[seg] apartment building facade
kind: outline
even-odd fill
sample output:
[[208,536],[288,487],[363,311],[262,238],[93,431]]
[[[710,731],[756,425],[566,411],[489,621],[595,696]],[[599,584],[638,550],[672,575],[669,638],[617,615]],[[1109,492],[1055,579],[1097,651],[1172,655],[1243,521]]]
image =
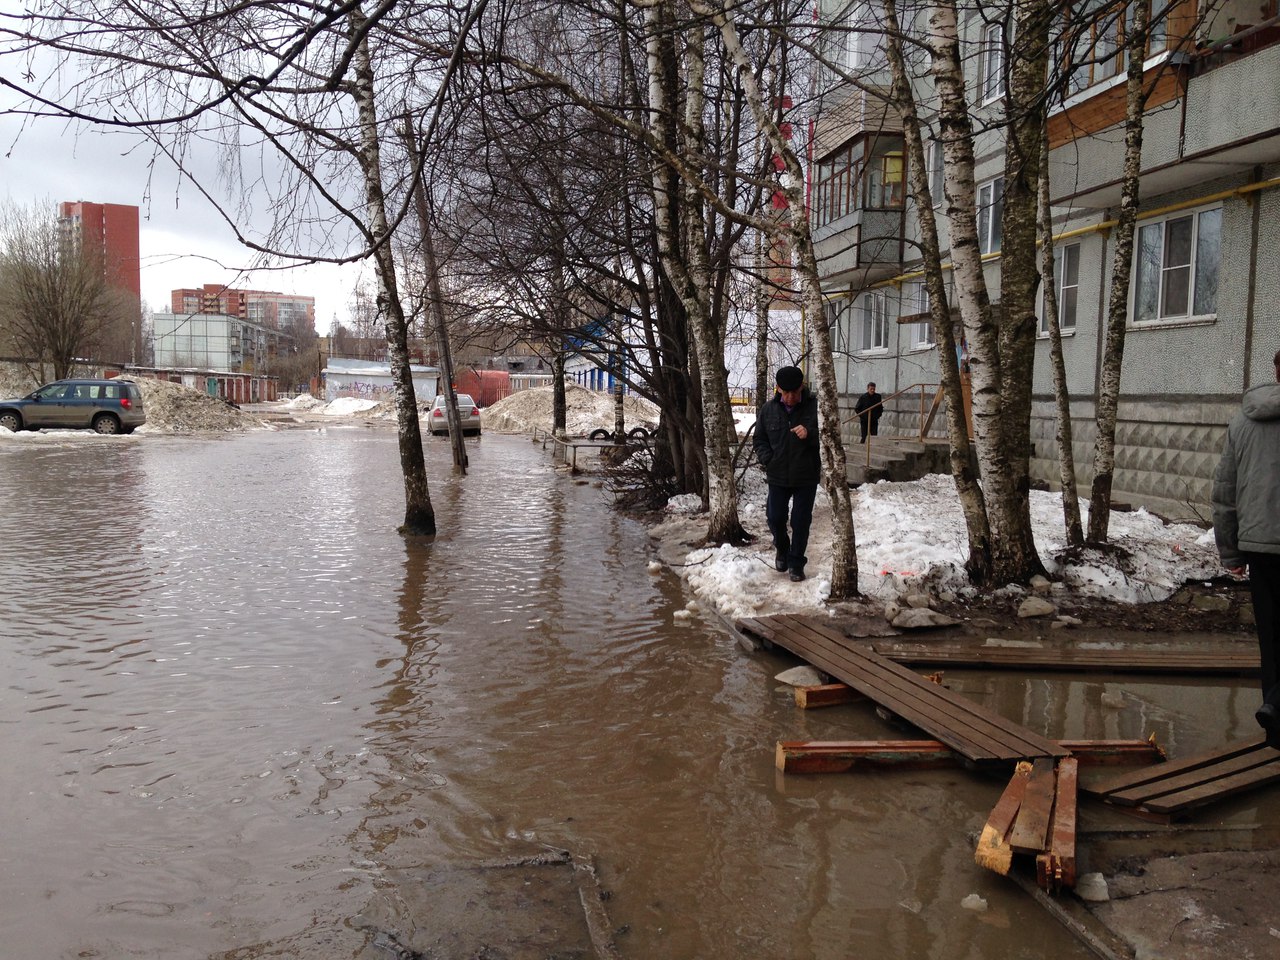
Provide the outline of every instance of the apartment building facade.
[[[1152,90],[1145,118],[1139,215],[1127,313],[1126,344],[1116,438],[1115,498],[1181,518],[1206,518],[1212,477],[1226,426],[1245,388],[1273,377],[1271,358],[1280,346],[1280,260],[1269,254],[1280,248],[1280,27],[1273,0],[1208,5],[1183,0],[1152,29],[1143,71]],[[888,411],[880,429],[906,428],[920,399],[941,378],[920,268],[917,217],[907,192],[901,121],[880,93],[889,86],[874,5],[824,3],[821,16],[833,33],[828,55],[859,75],[859,84],[831,77],[823,84],[815,121],[809,202],[836,349],[839,387],[849,406],[871,380],[884,395],[907,391]],[[1098,22],[1086,55],[1073,63],[1064,98],[1054,106],[1049,127],[1056,276],[1079,483],[1086,492],[1091,476],[1095,408],[1104,346],[1124,146],[1124,33],[1133,17],[1128,13]],[[1004,88],[1004,22],[974,7],[961,13],[967,88],[978,133],[975,139],[978,233],[991,291],[998,297],[1004,146],[999,124]],[[1032,467],[1035,478],[1055,487],[1059,476],[1047,324],[1041,319],[1035,366]],[[932,138],[926,150],[935,203],[942,199],[942,150]],[[931,101],[925,77],[917,81],[917,99],[927,109]],[[945,250],[947,221],[937,210]]]

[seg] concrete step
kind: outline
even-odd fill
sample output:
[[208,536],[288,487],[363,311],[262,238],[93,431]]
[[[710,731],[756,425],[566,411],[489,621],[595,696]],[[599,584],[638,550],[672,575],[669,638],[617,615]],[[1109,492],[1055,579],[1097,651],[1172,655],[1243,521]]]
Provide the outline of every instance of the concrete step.
[[947,472],[949,468],[949,447],[945,441],[937,440],[921,441],[911,438],[878,437],[873,442],[869,459],[865,446],[853,443],[847,450],[847,477],[851,487],[884,479],[898,482],[909,481],[933,472]]

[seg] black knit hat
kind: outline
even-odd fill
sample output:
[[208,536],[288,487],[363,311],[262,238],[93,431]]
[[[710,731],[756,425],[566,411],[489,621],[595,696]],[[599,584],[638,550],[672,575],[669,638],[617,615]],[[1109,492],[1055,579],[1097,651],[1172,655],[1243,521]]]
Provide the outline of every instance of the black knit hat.
[[778,369],[776,375],[776,384],[782,391],[793,391],[798,389],[802,386],[804,378],[803,373],[797,366],[785,366]]

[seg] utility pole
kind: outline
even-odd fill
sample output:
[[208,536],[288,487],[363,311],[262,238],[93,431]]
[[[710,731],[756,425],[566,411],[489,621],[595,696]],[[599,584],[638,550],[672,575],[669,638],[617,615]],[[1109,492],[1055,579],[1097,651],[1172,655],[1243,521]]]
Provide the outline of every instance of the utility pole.
[[[455,468],[465,475],[468,464],[454,384],[454,371],[434,248],[427,185],[420,173],[414,186],[415,208],[419,222],[425,270],[427,275],[429,308],[435,331],[445,389],[448,430]],[[420,156],[409,118],[406,114],[402,134],[411,162],[416,162]]]

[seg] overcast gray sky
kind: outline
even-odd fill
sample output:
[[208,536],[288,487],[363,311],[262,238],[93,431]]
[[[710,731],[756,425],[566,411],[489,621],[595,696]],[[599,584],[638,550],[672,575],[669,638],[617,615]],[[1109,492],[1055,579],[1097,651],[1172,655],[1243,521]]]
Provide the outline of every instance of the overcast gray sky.
[[[347,319],[350,293],[363,271],[359,265],[315,265],[285,269],[246,269],[261,264],[254,252],[238,243],[233,232],[214,208],[191,183],[183,181],[167,158],[153,159],[153,151],[137,134],[86,129],[58,120],[29,118],[3,112],[17,102],[12,92],[0,86],[0,196],[27,207],[49,203],[52,216],[59,201],[84,201],[135,205],[140,208],[141,288],[143,299],[152,310],[167,310],[170,290],[213,283],[315,296],[318,332],[327,333],[334,318]],[[217,191],[216,159],[195,156],[186,161],[200,172],[202,182]],[[20,83],[21,61],[0,57],[0,76]],[[258,210],[257,223],[241,224],[248,234],[268,227],[270,219]],[[0,14],[19,12],[23,0],[0,0]]]

